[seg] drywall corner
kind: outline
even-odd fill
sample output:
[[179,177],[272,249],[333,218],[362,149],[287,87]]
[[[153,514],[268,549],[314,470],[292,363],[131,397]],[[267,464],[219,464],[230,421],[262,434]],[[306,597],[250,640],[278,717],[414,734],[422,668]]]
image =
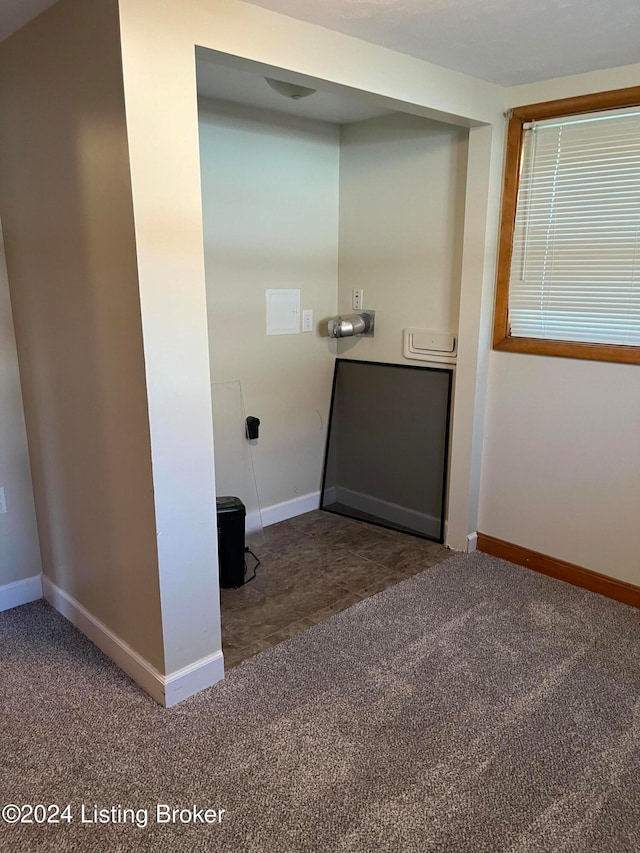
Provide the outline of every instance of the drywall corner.
[[[0,223],[0,486],[4,491],[5,512],[0,515],[0,588],[5,587],[5,602],[18,600],[35,594],[32,579],[39,576],[42,570],[23,406],[14,329],[4,251],[4,242]],[[15,584],[27,583],[19,596]],[[12,585],[11,596],[6,590],[7,585]]]

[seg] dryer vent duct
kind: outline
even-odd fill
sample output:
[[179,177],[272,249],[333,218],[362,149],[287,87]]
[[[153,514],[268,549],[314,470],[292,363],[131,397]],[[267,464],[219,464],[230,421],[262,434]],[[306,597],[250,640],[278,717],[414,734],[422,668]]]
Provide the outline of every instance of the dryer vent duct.
[[330,320],[328,324],[329,337],[338,338],[356,336],[365,336],[372,337],[374,333],[374,312],[362,312]]

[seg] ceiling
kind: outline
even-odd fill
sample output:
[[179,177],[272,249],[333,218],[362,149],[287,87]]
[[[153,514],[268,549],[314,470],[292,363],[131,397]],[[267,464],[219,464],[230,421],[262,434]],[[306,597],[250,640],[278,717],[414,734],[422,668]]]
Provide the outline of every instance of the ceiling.
[[[248,0],[253,4],[359,38],[476,77],[506,86],[640,62],[640,2],[636,0],[320,0]],[[0,39],[4,38],[52,4],[55,0],[0,0]]]
[[[386,114],[392,111],[381,104],[381,100],[373,96],[366,97],[363,93],[353,93],[343,87],[330,86],[312,82],[281,69],[272,69],[249,62],[222,55],[214,51],[197,48],[197,84],[199,96],[287,114],[301,118],[338,124],[364,120]],[[316,87],[315,93],[299,100],[293,100],[273,90],[265,81],[266,76],[284,81]]]
[[323,0],[317,3],[306,0],[248,0],[253,4],[365,40],[488,81],[508,86],[640,62],[640,0]]

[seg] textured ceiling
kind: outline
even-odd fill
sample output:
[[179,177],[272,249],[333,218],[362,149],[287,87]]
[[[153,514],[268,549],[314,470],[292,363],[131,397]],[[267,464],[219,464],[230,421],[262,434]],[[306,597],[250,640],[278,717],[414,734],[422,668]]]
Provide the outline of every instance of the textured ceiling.
[[[380,45],[477,77],[507,86],[588,71],[640,62],[640,0],[248,0],[254,4]],[[0,0],[0,41],[52,4],[55,0]]]
[[248,0],[254,4],[337,31],[492,82],[507,86],[640,62],[640,0],[315,0]]

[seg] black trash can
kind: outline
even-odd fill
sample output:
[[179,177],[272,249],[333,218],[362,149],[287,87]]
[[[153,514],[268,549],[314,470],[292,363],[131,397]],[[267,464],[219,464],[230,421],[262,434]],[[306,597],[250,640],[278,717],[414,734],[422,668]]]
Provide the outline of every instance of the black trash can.
[[219,572],[219,580],[221,588],[236,588],[242,586],[245,580],[245,525],[246,511],[245,506],[239,498],[231,496],[225,496],[216,499],[218,542]]

